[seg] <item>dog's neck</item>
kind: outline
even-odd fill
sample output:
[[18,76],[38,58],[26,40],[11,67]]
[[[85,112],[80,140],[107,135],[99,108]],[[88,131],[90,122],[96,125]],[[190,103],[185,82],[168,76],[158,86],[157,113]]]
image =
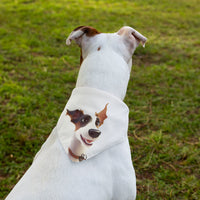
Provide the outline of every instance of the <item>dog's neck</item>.
[[126,94],[126,92],[130,75],[131,65],[132,65],[132,61],[131,61],[127,64],[124,59],[114,52],[112,52],[105,50],[100,54],[94,53],[88,56],[87,57],[83,62],[80,68],[80,69],[77,81],[76,87],[90,87],[102,90],[111,94],[123,100]]

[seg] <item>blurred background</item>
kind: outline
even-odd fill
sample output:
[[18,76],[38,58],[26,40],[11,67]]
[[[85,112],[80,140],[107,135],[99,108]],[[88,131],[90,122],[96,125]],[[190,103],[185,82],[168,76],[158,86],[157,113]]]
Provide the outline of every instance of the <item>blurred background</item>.
[[164,200],[169,199],[200,199],[200,92],[200,60],[199,56],[200,50],[200,2],[196,0],[139,0],[131,1],[125,0],[121,1],[107,0],[79,0],[75,1],[61,0],[0,0],[0,100],[1,104],[0,121],[0,199],[4,199],[11,189],[29,167],[34,156],[48,136],[58,119],[74,87],[79,69],[79,62],[80,50],[76,45],[66,46],[65,41],[70,32],[78,26],[83,25],[92,26],[101,32],[115,32],[125,25],[131,26],[149,39],[145,48],[138,47],[133,58],[133,67],[125,101],[130,109],[129,139],[131,147],[132,156],[137,178],[137,200],[156,199]]

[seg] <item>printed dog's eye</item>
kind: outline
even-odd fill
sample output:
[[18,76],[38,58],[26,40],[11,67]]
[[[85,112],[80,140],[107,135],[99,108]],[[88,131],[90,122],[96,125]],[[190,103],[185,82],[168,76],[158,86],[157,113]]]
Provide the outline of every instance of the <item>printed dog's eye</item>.
[[85,121],[84,117],[82,120],[81,118],[81,122],[84,123]]
[[98,117],[95,122],[95,125],[98,127],[100,125],[100,121]]
[[84,119],[81,119],[82,124],[83,123],[87,123],[89,120],[86,118],[82,118]]
[[85,125],[91,121],[91,117],[89,115],[85,115],[80,121],[82,125]]

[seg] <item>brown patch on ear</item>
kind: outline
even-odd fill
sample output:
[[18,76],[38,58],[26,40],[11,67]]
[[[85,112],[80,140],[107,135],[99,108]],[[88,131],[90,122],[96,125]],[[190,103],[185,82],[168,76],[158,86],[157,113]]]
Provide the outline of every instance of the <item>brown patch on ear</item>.
[[[84,32],[85,35],[86,33],[86,36],[90,37],[94,36],[98,34],[100,34],[100,32],[94,28],[89,26],[80,26],[76,28],[72,31],[75,31],[80,30]],[[82,64],[83,60],[82,54],[82,50],[81,49],[80,62],[80,66]],[[100,50],[99,48],[98,51]]]
[[79,129],[81,127],[80,120],[79,120],[84,114],[82,110],[79,110],[77,109],[73,111],[69,111],[67,108],[67,112],[66,115],[69,115],[71,119],[71,122],[75,124],[75,131]]
[[80,66],[82,64],[83,60],[82,54],[82,50],[81,48],[80,60]]
[[90,37],[94,36],[98,34],[100,34],[100,32],[94,28],[89,26],[80,26],[76,28],[72,31],[74,31],[80,30],[83,31],[86,35],[86,36]]
[[100,127],[104,122],[104,121],[107,117],[107,115],[106,115],[108,103],[106,104],[104,109],[98,113],[95,113],[95,116],[99,119],[100,123],[98,127]]
[[85,26],[80,26],[76,28],[72,31],[76,31],[84,27]]

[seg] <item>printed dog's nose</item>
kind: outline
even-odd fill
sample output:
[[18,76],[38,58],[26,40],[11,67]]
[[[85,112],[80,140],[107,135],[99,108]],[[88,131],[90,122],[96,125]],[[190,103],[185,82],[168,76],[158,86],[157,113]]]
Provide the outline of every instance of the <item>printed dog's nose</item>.
[[89,129],[88,133],[89,131],[89,136],[91,136],[93,138],[97,138],[101,133],[102,132],[96,129]]

